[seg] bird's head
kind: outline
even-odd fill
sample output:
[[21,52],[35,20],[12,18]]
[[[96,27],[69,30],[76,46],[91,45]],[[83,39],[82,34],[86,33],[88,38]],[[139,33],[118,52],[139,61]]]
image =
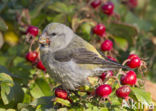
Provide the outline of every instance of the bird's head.
[[49,51],[54,52],[62,49],[66,47],[70,42],[74,36],[74,32],[68,27],[62,24],[58,23],[51,23],[47,25],[45,29],[44,29],[42,34],[39,38],[39,43],[41,52],[42,51],[47,51],[45,52]]

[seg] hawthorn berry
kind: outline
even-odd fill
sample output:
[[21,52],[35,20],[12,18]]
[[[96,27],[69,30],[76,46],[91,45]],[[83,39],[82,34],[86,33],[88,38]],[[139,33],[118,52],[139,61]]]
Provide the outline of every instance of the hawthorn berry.
[[136,73],[133,71],[129,71],[125,74],[127,75],[121,76],[121,79],[120,80],[122,85],[135,85],[137,80]]
[[133,8],[137,7],[138,3],[138,0],[128,0],[128,5],[132,8]]
[[66,91],[62,89],[57,88],[56,90],[55,88],[55,96],[63,99],[68,99],[68,95]]
[[128,99],[128,97],[131,91],[130,87],[125,85],[126,86],[123,86],[117,89],[116,92],[116,96],[120,98]]
[[33,26],[29,26],[26,32],[28,35],[28,33],[34,37],[36,37],[38,35],[39,29],[37,27]]
[[99,36],[102,37],[106,36],[105,35],[105,31],[106,29],[104,24],[97,24],[93,29],[93,33],[94,33]]
[[112,90],[111,86],[107,84],[103,84],[105,85],[100,85],[100,86],[96,88],[96,95],[97,95],[104,98],[105,97],[106,97],[111,94]]
[[104,14],[105,12],[105,14],[110,16],[111,15],[114,13],[114,4],[112,2],[108,2],[106,3],[103,5],[102,6],[102,10]]
[[107,56],[107,58],[113,61],[117,62],[116,58],[109,56]]
[[107,75],[109,76],[113,76],[113,72],[112,71],[109,71],[102,73],[100,77],[102,80],[105,80]]
[[94,8],[96,8],[101,4],[101,0],[94,0],[91,2],[91,6]]
[[127,62],[127,65],[131,68],[136,68],[140,66],[141,65],[141,61],[139,57],[137,55],[133,54],[132,54],[127,58],[131,60]]
[[43,64],[41,60],[40,59],[37,63],[36,67],[39,69],[44,70],[42,71],[46,71],[46,69]]
[[109,51],[112,50],[113,46],[113,42],[110,40],[105,40],[101,45],[101,50],[105,51]]
[[32,52],[28,52],[26,55],[26,59],[31,62],[35,62],[38,56],[38,53],[34,51]]

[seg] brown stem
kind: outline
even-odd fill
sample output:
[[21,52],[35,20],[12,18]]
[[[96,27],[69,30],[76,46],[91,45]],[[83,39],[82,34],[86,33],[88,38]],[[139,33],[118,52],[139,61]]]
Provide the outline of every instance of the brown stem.
[[34,44],[35,40],[35,38],[33,38],[30,45],[29,50],[30,53],[32,50],[32,45]]
[[114,79],[118,82],[119,88],[121,86],[120,82],[118,78],[114,76],[112,76],[110,77]]
[[125,75],[125,71],[124,73],[121,68],[118,73],[117,72],[116,77],[118,77],[120,75]]
[[108,16],[107,23],[107,24],[111,24],[110,23],[112,19],[112,16]]
[[118,78],[114,76],[110,76],[103,82],[105,83],[111,78],[115,79],[118,83],[119,85],[120,86],[121,86],[120,82]]
[[112,103],[109,97],[106,97],[106,98],[109,102],[111,105]]
[[147,8],[149,4],[149,0],[145,0],[142,12],[141,11],[141,15],[142,19],[145,15],[146,14]]
[[116,21],[120,21],[120,15],[114,12],[113,16],[116,18]]
[[127,59],[121,64],[124,65],[131,60],[129,59]]

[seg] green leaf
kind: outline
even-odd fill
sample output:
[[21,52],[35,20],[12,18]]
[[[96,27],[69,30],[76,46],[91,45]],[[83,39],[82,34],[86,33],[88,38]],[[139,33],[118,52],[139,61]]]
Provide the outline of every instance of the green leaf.
[[122,37],[127,39],[127,40],[131,39],[136,36],[138,35],[138,31],[137,30],[134,26],[122,23],[119,23],[115,22],[111,24],[110,23],[108,30],[109,28],[109,32],[113,35],[118,37]]
[[68,13],[69,13],[68,10],[68,6],[65,4],[60,2],[56,2],[48,6],[48,9],[50,9],[57,12]]
[[[8,58],[5,56],[0,56],[0,62],[1,60],[0,65],[5,66],[9,65],[7,64],[8,62]],[[0,71],[1,73],[1,69]]]
[[24,94],[24,98],[22,103],[30,103],[31,102],[31,98],[32,98],[29,92],[29,89],[25,88],[23,88]]
[[94,24],[90,22],[91,23],[87,22],[85,23],[84,23],[81,25],[80,26],[78,29],[78,31],[83,39],[87,40],[88,41],[92,40],[91,39],[91,32],[92,28],[94,25]]
[[19,84],[13,81],[13,79],[9,75],[4,73],[0,73],[0,77],[1,89],[1,97],[3,101],[4,104],[8,104],[10,103],[15,104],[21,101],[22,101],[23,97],[23,92]]
[[1,31],[5,31],[9,28],[8,27],[2,18],[0,16],[0,29]]
[[60,108],[56,111],[68,111],[68,109],[66,108]]
[[13,80],[8,74],[4,73],[0,73],[0,83],[5,85],[9,87],[13,87],[14,83]]
[[17,111],[14,109],[6,109],[0,108],[0,111]]
[[60,103],[62,105],[70,107],[69,106],[71,105],[70,102],[71,101],[65,100],[61,98],[56,97],[55,100],[56,103]]
[[0,108],[0,111],[6,111],[6,109],[2,108]]
[[[24,94],[19,84],[15,82],[13,87],[10,88],[10,92],[8,94],[5,92],[3,92],[2,97],[2,98],[6,98],[2,100],[5,100],[3,102],[6,104],[14,104],[14,105],[18,103],[18,102],[22,102],[24,95]],[[3,86],[5,87],[2,88],[6,90],[6,88],[3,88],[6,87],[8,86]]]
[[5,111],[17,111],[14,109],[8,109]]
[[141,30],[149,31],[152,27],[153,26],[149,23],[138,17],[132,13],[130,12],[128,12],[125,18],[125,21],[130,24],[132,24],[138,27],[139,27],[140,31]]
[[33,9],[30,13],[30,15],[32,19],[37,17],[40,13],[43,8],[48,4],[49,0],[43,0],[42,2],[37,5],[34,9],[34,11]]
[[116,95],[116,93],[115,95],[116,91],[113,91],[110,96],[109,96],[112,103],[111,106],[114,107],[121,106],[122,102]]
[[128,42],[125,38],[119,37],[114,37],[115,42],[118,48],[124,51],[126,51],[128,47]]
[[34,87],[33,85],[30,92],[31,94],[34,98],[38,98],[44,96],[51,96],[52,93],[51,92],[50,86],[49,85],[45,80],[40,78],[41,79],[37,79],[35,82]]
[[126,6],[122,4],[117,0],[111,0],[111,2],[113,2],[115,7],[114,11],[118,14],[120,14],[121,18],[127,11],[127,7],[124,7]]
[[137,88],[133,87],[132,89],[131,87],[132,92],[136,97],[138,101],[142,103],[147,105],[151,105],[152,101],[151,94],[148,92],[146,92],[142,89]]
[[99,111],[109,111],[109,109],[105,108],[100,108]]
[[31,104],[30,102],[30,105],[35,106],[41,105],[46,106],[52,106],[52,99],[56,98],[52,96],[47,96],[45,97],[46,96],[39,98],[35,99]]
[[30,105],[28,104],[18,103],[17,107],[18,111],[34,111],[36,109],[34,108]]
[[40,14],[34,18],[32,20],[32,25],[37,26],[43,25],[41,24],[44,23],[45,20],[47,15],[42,13]]
[[7,96],[10,92],[10,87],[5,84],[2,83],[1,86],[1,97],[4,104],[9,104],[9,98],[8,100]]
[[52,21],[54,22],[65,23],[67,19],[66,15],[62,13],[60,14],[56,14],[58,15],[54,16]]

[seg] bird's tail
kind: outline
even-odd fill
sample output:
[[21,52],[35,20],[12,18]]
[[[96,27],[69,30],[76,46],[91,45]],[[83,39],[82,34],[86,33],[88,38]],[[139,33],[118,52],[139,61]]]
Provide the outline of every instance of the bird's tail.
[[107,68],[105,67],[109,68],[120,69],[121,68],[125,69],[129,69],[129,67],[123,65],[114,61],[110,60],[105,60],[104,62],[103,60],[103,64],[102,67]]
[[103,59],[104,57],[106,61],[103,61],[104,67],[107,66],[105,67],[109,67],[112,68],[110,67],[117,69],[121,68],[126,69],[131,69],[129,67],[125,66],[114,61],[105,56],[100,50],[96,50],[102,55]]
[[111,60],[105,60],[104,62],[103,60],[103,65],[98,69],[95,71],[94,75],[99,76],[104,72],[107,71],[113,70],[117,70],[123,68],[121,69],[125,69],[129,70],[130,68],[126,66],[123,65]]

